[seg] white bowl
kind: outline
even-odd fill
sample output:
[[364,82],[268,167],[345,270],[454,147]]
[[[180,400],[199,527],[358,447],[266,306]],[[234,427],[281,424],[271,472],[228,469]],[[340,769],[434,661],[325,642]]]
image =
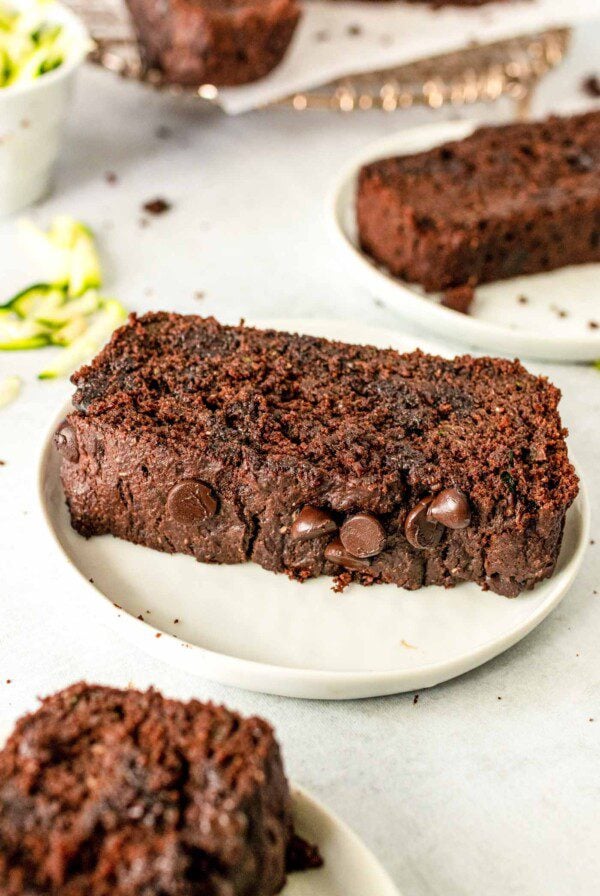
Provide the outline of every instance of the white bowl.
[[[50,3],[44,13],[48,21],[62,24],[72,38],[72,48],[69,56],[61,66],[29,84],[18,84],[0,89],[0,216],[9,215],[40,199],[49,189],[54,165],[58,155],[76,72],[89,50],[91,43],[85,27],[70,10],[58,3]],[[12,5],[19,10],[31,5],[23,0],[13,0]]]

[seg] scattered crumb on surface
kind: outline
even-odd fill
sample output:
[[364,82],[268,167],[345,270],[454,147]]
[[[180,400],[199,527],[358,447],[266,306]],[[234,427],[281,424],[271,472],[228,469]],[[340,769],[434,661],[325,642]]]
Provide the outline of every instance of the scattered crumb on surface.
[[527,296],[523,295],[519,295],[521,296],[518,296],[517,301],[521,304],[528,304],[529,300]]
[[443,306],[464,314],[468,314],[475,296],[475,291],[473,285],[469,284],[464,285],[447,289],[443,294],[441,302]]
[[155,135],[157,139],[169,139],[172,135],[172,130],[168,127],[164,125],[160,125],[155,131]]
[[2,460],[0,460],[0,466],[4,466],[6,465],[6,461]]
[[594,320],[590,320],[588,323],[588,327],[591,329],[598,329],[600,326],[598,322]]
[[194,299],[199,300],[201,300],[205,298],[205,293],[206,292],[198,290],[194,292]]
[[90,583],[93,584],[94,584],[94,579],[90,577],[89,580]]
[[141,621],[144,621],[144,618],[142,614],[138,614],[136,618]]
[[600,98],[600,77],[594,74],[586,77],[582,82],[581,86],[584,93],[593,98]]
[[359,25],[355,24],[351,24],[347,27],[346,31],[349,36],[360,36],[362,33],[362,29]]
[[418,702],[419,698],[419,694],[415,694],[413,698],[413,705],[416,705]]
[[119,179],[117,175],[114,171],[109,171],[105,173],[105,180],[107,184],[111,185],[115,185],[118,183]]
[[178,624],[180,620],[177,618],[176,617],[173,621],[174,624]]
[[156,216],[162,215],[171,210],[173,204],[161,197],[157,197],[156,199],[150,200],[143,204],[143,210],[149,214]]
[[6,684],[9,685],[12,683],[12,679],[8,678],[10,679],[6,679]]
[[400,644],[405,648],[414,650],[417,649],[416,646],[409,643],[404,639],[401,639]]
[[156,632],[155,638],[159,639],[162,635],[162,633],[158,632],[157,634]]
[[503,697],[499,696],[496,698],[500,701],[503,699],[501,698]]

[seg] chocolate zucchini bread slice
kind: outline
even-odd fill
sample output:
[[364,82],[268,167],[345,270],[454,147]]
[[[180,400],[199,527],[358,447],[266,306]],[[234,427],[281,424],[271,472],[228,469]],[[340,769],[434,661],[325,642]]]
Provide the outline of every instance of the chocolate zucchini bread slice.
[[374,162],[360,169],[357,195],[357,221],[361,248],[395,275],[433,291],[555,269],[567,265],[600,261],[600,110],[568,118],[553,117],[543,122],[481,128],[463,140],[442,145],[428,151]]
[[155,691],[120,690],[80,683],[45,699],[37,711],[20,719],[0,756],[0,892],[5,896],[271,896],[285,885],[287,853],[297,866],[303,855],[312,866],[319,864],[318,853],[293,837],[290,796],[278,746],[271,727],[260,718],[244,718],[217,705],[168,700]]
[[188,553],[205,562],[238,563],[249,560],[299,580],[323,574],[339,577],[339,582],[392,583],[412,590],[428,583],[449,586],[468,580],[512,597],[552,574],[558,555],[566,512],[577,493],[577,478],[569,460],[558,411],[559,391],[544,379],[529,374],[518,362],[463,356],[450,361],[416,352],[407,354],[280,332],[223,326],[213,319],[156,313],[131,318],[91,364],[73,375],[75,409],[58,430],[55,443],[62,457],[61,475],[74,528],[85,537],[107,533],[164,551]]
[[160,70],[168,82],[185,86],[197,86],[208,82],[217,86],[238,85],[256,80],[266,75],[280,63],[291,41],[300,16],[300,7],[296,0],[127,0],[137,34],[143,60],[147,68]]

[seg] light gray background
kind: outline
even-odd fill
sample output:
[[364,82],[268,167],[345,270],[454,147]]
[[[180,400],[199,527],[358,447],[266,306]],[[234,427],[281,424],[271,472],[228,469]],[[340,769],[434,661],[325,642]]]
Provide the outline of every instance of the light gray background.
[[[600,711],[600,543],[590,546],[579,581],[557,611],[524,642],[479,670],[421,695],[416,705],[412,695],[344,704],[293,701],[246,693],[185,676],[135,650],[110,631],[91,626],[75,584],[65,584],[60,560],[48,554],[36,508],[33,465],[48,423],[70,391],[68,382],[36,383],[32,376],[45,362],[39,352],[28,355],[0,355],[0,376],[18,372],[27,380],[20,400],[0,413],[0,569],[0,717],[10,720],[35,705],[35,698],[79,679],[143,687],[154,684],[173,696],[211,698],[247,712],[262,713],[276,724],[290,774],[348,821],[386,865],[405,896],[584,896],[600,892]],[[329,184],[346,158],[374,139],[434,117],[429,113],[296,114],[280,110],[256,113],[235,119],[156,95],[90,68],[83,73],[54,195],[34,212],[44,224],[56,212],[68,212],[90,222],[100,235],[110,289],[132,309],[167,308],[234,319],[244,315],[350,317],[393,328],[406,326],[347,278],[327,239],[322,204]],[[540,368],[564,389],[562,412],[595,507],[600,497],[599,445],[600,373],[590,368],[557,365]],[[579,88],[582,75],[600,70],[600,25],[578,31],[569,63],[546,80],[536,99],[536,112],[587,104]],[[27,262],[14,248],[14,222],[1,223],[2,295],[30,280]],[[140,228],[140,204],[159,194],[173,201],[174,211]],[[469,111],[501,119],[511,112],[504,101],[496,107]],[[173,130],[169,140],[154,136],[159,125]],[[117,186],[104,182],[107,170],[119,175]]]

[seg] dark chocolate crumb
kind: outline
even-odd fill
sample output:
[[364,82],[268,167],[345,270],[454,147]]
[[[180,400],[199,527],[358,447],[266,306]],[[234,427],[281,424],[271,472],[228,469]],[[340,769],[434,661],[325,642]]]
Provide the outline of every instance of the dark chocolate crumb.
[[529,301],[528,297],[524,295],[520,295],[517,300],[520,304],[527,304]]
[[501,698],[503,697],[499,696],[496,698],[500,701],[503,699]]
[[139,614],[138,614],[136,618],[141,621],[144,621],[144,619],[143,615]]
[[600,325],[597,321],[591,319],[588,323],[588,327],[591,329],[599,329]]
[[176,617],[173,621],[174,624],[178,624],[179,623],[179,619],[177,618]]
[[416,705],[418,702],[419,698],[419,694],[415,694],[413,698],[413,705]]
[[294,835],[288,846],[286,854],[286,867],[289,872],[302,871],[319,868],[323,866],[323,860],[319,852],[318,847],[309,843],[298,835]]
[[443,306],[464,314],[468,314],[475,296],[475,292],[474,287],[470,284],[464,284],[464,285],[447,289],[443,294],[441,303]]
[[590,75],[583,80],[581,86],[584,93],[593,98],[600,98],[600,77],[597,75]]
[[143,206],[144,211],[155,216],[161,215],[167,212],[172,208],[172,204],[163,198],[159,197],[155,199],[147,201]]
[[6,684],[9,685],[12,683],[12,679],[6,679]]
[[120,181],[116,173],[112,171],[105,172],[105,180],[107,184],[111,185],[115,185]]
[[593,722],[594,720],[593,716],[592,718],[591,716],[589,719],[589,722]]
[[6,465],[6,461],[2,460],[0,460],[0,466],[4,466]]

